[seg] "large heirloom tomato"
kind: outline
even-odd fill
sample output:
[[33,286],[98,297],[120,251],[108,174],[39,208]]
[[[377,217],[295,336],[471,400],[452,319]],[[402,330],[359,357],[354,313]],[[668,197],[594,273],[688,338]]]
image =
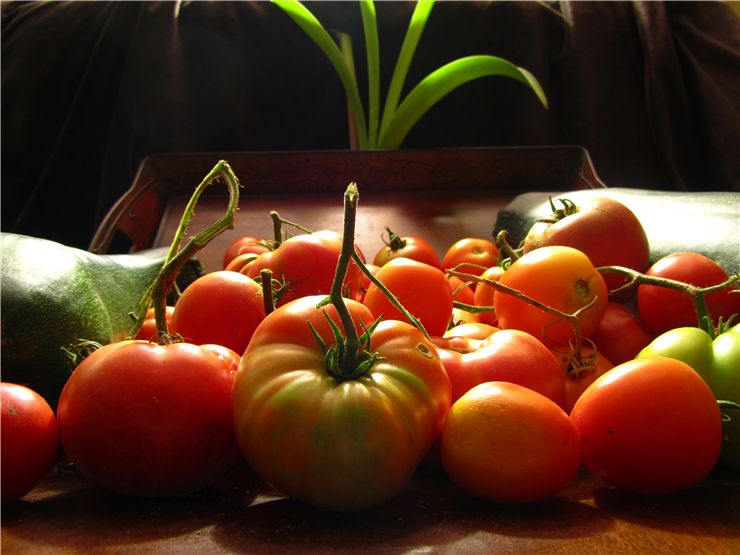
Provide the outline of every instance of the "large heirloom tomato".
[[[262,269],[271,269],[273,280],[287,281],[287,287],[276,304],[281,305],[300,297],[321,294],[328,294],[332,285],[342,243],[342,235],[332,230],[322,230],[307,234],[296,235],[286,240],[275,250],[261,254],[241,272],[254,279],[259,277]],[[355,262],[350,262],[344,282],[345,286],[344,296],[358,301],[362,297],[363,274]],[[359,250],[358,254],[363,258]]]
[[131,340],[103,346],[90,355],[74,370],[62,392],[57,409],[57,418],[62,446],[71,460],[84,475],[108,488],[127,494],[149,496],[182,494],[213,484],[240,459],[232,423],[230,398],[238,357],[232,353],[224,354],[223,348],[180,343],[161,345],[144,341]]
[[[233,408],[236,433],[245,458],[260,477],[286,495],[324,509],[349,511],[379,505],[400,491],[439,434],[450,403],[450,382],[432,344],[414,327],[399,321],[383,321],[371,335],[370,346],[379,357],[355,377],[337,377],[328,368],[324,352],[309,324],[327,347],[336,346],[336,340],[326,316],[344,330],[333,305],[316,308],[323,296],[302,298],[287,304],[267,316],[257,329],[243,357],[233,388]],[[372,324],[373,318],[369,309],[348,299],[346,303],[358,331]]]

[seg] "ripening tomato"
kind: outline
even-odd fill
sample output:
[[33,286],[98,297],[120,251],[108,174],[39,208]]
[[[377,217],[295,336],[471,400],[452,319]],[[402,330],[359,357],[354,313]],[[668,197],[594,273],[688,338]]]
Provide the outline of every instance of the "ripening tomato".
[[57,418],[62,446],[73,463],[88,478],[110,489],[128,494],[146,496],[177,495],[211,485],[238,462],[240,455],[233,428],[230,398],[235,375],[234,355],[225,355],[218,348],[182,343],[163,345],[143,341],[131,340],[105,345],[89,355],[72,373],[61,394],[57,411]]
[[[321,230],[312,233],[293,236],[282,243],[272,252],[263,253],[242,272],[253,279],[260,275],[262,269],[270,269],[274,280],[287,282],[287,288],[279,297],[275,305],[279,306],[299,297],[330,293],[342,243],[342,235],[331,230]],[[362,295],[363,275],[357,264],[351,261],[344,280],[344,296],[358,301]],[[356,247],[359,257],[364,260],[361,252]]]
[[571,418],[583,442],[584,464],[593,474],[615,487],[640,494],[656,494],[676,492],[697,484],[713,469],[719,457],[722,440],[722,420],[714,394],[698,373],[685,363],[668,357],[650,357],[631,361],[615,367],[596,380],[580,397],[573,408]]
[[[235,426],[242,451],[250,465],[261,478],[288,496],[325,509],[347,511],[376,506],[396,495],[405,485],[439,433],[450,403],[450,381],[432,345],[414,326],[398,321],[383,320],[371,334],[369,344],[375,356],[365,358],[368,364],[352,365],[346,372],[333,365],[325,350],[336,348],[336,338],[328,322],[329,317],[341,330],[345,329],[333,305],[316,308],[323,296],[300,298],[275,310],[260,325],[243,357],[233,388],[233,410]],[[346,305],[358,334],[375,319],[364,305],[347,299]],[[316,340],[321,336],[325,349]]]
[[[567,199],[560,200],[564,207],[555,209],[552,218],[540,220],[533,225],[524,240],[522,252],[526,253],[544,246],[559,245],[573,247],[585,253],[596,267],[612,265],[628,267],[643,273],[648,268],[650,259],[649,243],[643,227],[638,219],[630,209],[619,201],[606,197],[592,197],[573,202]],[[608,291],[612,291],[627,283],[627,278],[614,272],[604,276]],[[628,298],[635,291],[626,291],[611,297],[620,300]]]
[[3,502],[20,499],[37,485],[53,467],[58,448],[58,433],[54,412],[44,398],[36,392],[23,385],[0,382],[0,433],[2,440],[1,459],[0,463],[1,479],[0,489]]
[[529,389],[516,384],[504,382],[486,382],[473,388],[453,404],[449,411],[442,431],[440,453],[444,469],[453,482],[466,491],[481,498],[506,503],[526,503],[548,498],[567,488],[575,479],[581,464],[581,441],[571,421],[562,409],[549,399]]
[[240,354],[244,351],[255,329],[265,316],[265,310],[262,286],[249,277],[236,272],[223,270],[204,274],[186,288],[176,303],[171,322],[171,331],[180,335],[188,342],[195,344],[215,343],[227,347]]
[[[520,257],[509,267],[499,280],[501,284],[519,291],[548,306],[569,314],[578,313],[581,335],[587,338],[594,333],[604,313],[607,301],[607,290],[604,280],[585,254],[570,247],[550,246],[536,249]],[[499,327],[525,331],[548,343],[566,343],[575,339],[575,333],[571,324],[555,315],[511,295],[497,291],[494,297],[494,305]]]
[[225,269],[237,256],[248,253],[259,254],[266,252],[270,250],[266,245],[264,241],[252,236],[241,236],[230,243],[223,255],[222,267]]
[[458,241],[449,247],[444,256],[441,263],[441,268],[445,270],[454,268],[461,264],[465,264],[459,268],[459,271],[475,275],[480,275],[485,269],[495,265],[499,254],[499,250],[495,243],[483,238],[468,237]]
[[[476,285],[474,297],[474,305],[480,307],[494,307],[494,297],[495,289],[490,285],[484,282],[480,282]],[[499,266],[492,266],[483,272],[480,277],[494,282],[499,281],[505,270]],[[496,326],[498,321],[494,310],[483,312],[477,313],[479,321],[485,323]]]
[[387,228],[386,229],[389,235],[389,239],[385,246],[379,250],[374,259],[373,265],[382,266],[392,259],[401,257],[410,259],[425,263],[438,268],[440,267],[440,259],[434,247],[427,241],[421,237],[417,236],[400,236]]
[[[699,326],[693,304],[689,296],[682,292],[654,285],[642,284],[638,287],[637,299],[640,318],[655,336],[671,329],[682,327]],[[713,260],[701,254],[692,252],[679,252],[663,257],[650,267],[646,275],[671,279],[702,287],[706,287],[722,283],[728,279],[726,272]],[[737,286],[708,293],[705,298],[709,314],[715,325],[719,317],[726,320],[734,314],[740,313],[740,293],[732,293],[738,290]]]
[[[380,268],[376,277],[398,300],[412,315],[420,320],[430,336],[441,336],[446,331],[452,316],[452,292],[445,274],[438,268],[406,258],[395,258]],[[382,316],[387,320],[395,320],[408,321],[399,309],[395,307],[381,289],[370,283],[363,302],[376,318]]]
[[599,352],[615,365],[634,359],[640,351],[652,341],[654,337],[630,308],[620,303],[609,302],[596,330],[591,337]]
[[[154,309],[150,308],[147,312],[144,320],[140,329],[134,338],[135,339],[157,341],[157,331],[154,313]],[[165,306],[165,315],[168,328],[171,328],[172,318],[174,311],[174,306]]]

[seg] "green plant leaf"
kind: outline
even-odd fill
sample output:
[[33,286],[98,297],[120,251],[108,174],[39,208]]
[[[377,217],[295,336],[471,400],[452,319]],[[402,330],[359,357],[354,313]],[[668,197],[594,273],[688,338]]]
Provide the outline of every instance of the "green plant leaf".
[[367,126],[360,96],[350,70],[339,48],[324,27],[308,9],[297,0],[271,0],[297,23],[325,54],[335,69],[343,85],[354,115],[358,136],[360,149],[368,148],[368,139]]
[[537,79],[528,71],[513,64],[502,58],[485,55],[477,55],[458,59],[443,66],[431,73],[412,89],[393,115],[386,129],[382,132],[378,142],[378,148],[398,148],[410,130],[428,110],[448,94],[465,83],[485,76],[503,76],[512,78],[526,85],[535,93],[542,104],[547,108],[547,99]]
[[367,58],[368,84],[368,141],[371,148],[377,144],[380,118],[380,66],[379,43],[375,6],[372,0],[361,0],[360,4],[366,48]]

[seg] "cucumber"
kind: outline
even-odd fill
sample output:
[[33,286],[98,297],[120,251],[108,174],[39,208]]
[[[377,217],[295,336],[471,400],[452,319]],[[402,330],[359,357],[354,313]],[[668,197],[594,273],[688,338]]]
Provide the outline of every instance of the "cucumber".
[[25,385],[37,391],[55,408],[62,389],[75,366],[65,350],[83,340],[104,344],[125,339],[136,333],[135,323],[128,313],[135,312],[139,301],[160,270],[167,250],[159,249],[133,254],[99,255],[44,239],[0,232],[1,270],[0,294],[2,314],[1,325],[1,346],[2,380]]

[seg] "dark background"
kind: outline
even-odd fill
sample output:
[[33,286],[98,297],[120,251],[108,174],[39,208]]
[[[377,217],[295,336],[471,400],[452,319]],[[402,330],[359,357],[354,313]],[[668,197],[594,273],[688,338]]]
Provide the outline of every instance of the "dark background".
[[[349,147],[344,91],[329,62],[302,30],[277,7],[265,2],[184,2],[176,19],[172,2],[3,2],[2,17],[2,230],[48,238],[86,249],[101,218],[131,183],[142,158],[151,153],[342,149]],[[726,4],[712,2],[442,2],[435,5],[410,69],[405,91],[431,71],[458,57],[474,54],[495,54],[535,73],[551,102],[548,110],[520,83],[503,78],[486,78],[464,85],[435,106],[409,134],[402,148],[534,145],[582,145],[591,153],[598,174],[608,186],[671,190],[740,190],[740,20]],[[383,96],[413,8],[413,2],[378,2],[378,8]],[[347,2],[311,2],[307,5],[327,28],[351,33],[362,94],[364,69],[363,33],[358,5]]]

